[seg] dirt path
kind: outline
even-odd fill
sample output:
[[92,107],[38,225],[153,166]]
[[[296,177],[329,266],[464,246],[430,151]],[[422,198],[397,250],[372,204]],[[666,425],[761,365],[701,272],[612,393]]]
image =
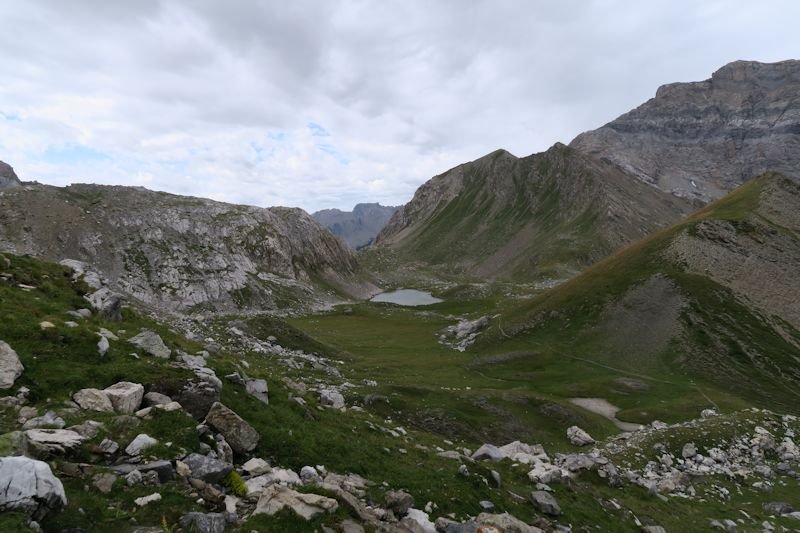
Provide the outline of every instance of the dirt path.
[[642,425],[629,423],[618,420],[615,415],[620,409],[604,399],[600,398],[572,398],[568,400],[575,405],[606,418],[613,422],[615,425],[624,431],[635,431],[641,429]]

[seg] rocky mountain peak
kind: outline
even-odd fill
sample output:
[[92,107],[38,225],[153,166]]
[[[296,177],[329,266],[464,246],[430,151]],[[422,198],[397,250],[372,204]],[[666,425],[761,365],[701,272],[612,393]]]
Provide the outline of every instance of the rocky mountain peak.
[[747,180],[768,171],[780,171],[793,178],[800,175],[800,61],[791,60],[774,63],[736,61],[721,67],[706,81],[667,84],[659,88],[654,98],[598,129],[582,133],[569,145],[584,153],[609,160],[643,181],[673,194],[706,202],[719,198]]
[[11,166],[4,162],[0,160],[0,189],[7,188],[17,187],[21,185],[21,183],[18,177]]

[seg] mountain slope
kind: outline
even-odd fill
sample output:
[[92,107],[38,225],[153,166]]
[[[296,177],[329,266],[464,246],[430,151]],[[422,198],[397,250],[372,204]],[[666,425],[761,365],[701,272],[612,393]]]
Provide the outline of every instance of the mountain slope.
[[748,61],[736,61],[717,70],[710,79],[700,82],[668,84],[659,88],[654,98],[596,130],[582,133],[569,145],[584,153],[610,160],[637,177],[666,191],[707,201],[719,198],[750,178],[767,171],[779,171],[791,176],[800,176],[800,61],[793,60],[770,64]]
[[39,185],[30,185],[8,190],[0,197],[0,251],[31,255],[57,261],[69,258],[87,262],[110,280],[112,286],[145,304],[171,310],[195,310],[272,309],[311,302],[318,298],[331,299],[330,288],[355,296],[366,296],[375,290],[363,275],[353,253],[302,210],[283,208],[266,209],[226,204],[203,199],[177,196],[139,188],[90,185],[74,185],[64,188]]
[[371,244],[380,231],[399,208],[391,206],[382,206],[378,203],[362,203],[356,205],[350,213],[336,209],[327,209],[313,213],[312,217],[326,227],[335,235],[344,241],[354,250]]
[[[498,373],[517,372],[529,364],[538,367],[545,352],[582,360],[594,370],[587,382],[596,381],[610,395],[609,375],[621,378],[632,375],[672,393],[668,401],[655,396],[651,403],[675,404],[675,384],[686,381],[691,388],[701,383],[723,393],[774,408],[795,406],[800,395],[800,283],[794,273],[800,261],[800,184],[774,172],[753,180],[683,221],[602,261],[578,277],[504,314],[501,328],[482,339],[482,347],[492,351],[527,350],[526,355],[490,366]],[[642,399],[637,413],[659,408]]]
[[378,236],[376,254],[390,253],[400,262],[420,262],[450,274],[480,277],[531,278],[540,275],[562,276],[572,274],[624,245],[668,224],[691,210],[689,203],[631,179],[616,166],[589,158],[566,146],[557,144],[545,153],[519,158],[500,150],[435,177],[419,188],[410,202],[395,214]]

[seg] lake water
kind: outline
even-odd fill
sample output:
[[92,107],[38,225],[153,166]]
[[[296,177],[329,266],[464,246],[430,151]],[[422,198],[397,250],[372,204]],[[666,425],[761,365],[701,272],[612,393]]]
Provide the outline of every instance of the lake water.
[[385,302],[405,306],[413,306],[428,305],[444,301],[432,296],[431,293],[412,289],[400,289],[398,290],[381,293],[370,299],[370,301],[377,302]]

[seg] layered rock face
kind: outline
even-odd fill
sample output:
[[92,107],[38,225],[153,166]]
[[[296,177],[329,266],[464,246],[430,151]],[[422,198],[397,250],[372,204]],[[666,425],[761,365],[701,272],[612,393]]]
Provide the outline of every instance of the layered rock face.
[[681,196],[700,199],[705,202],[719,198],[747,180],[768,171],[779,171],[791,177],[800,177],[800,61],[792,60],[769,64],[749,61],[736,61],[717,70],[710,79],[699,82],[667,84],[659,88],[654,98],[598,129],[580,134],[570,145],[583,153],[610,160],[640,179],[661,189]]
[[0,161],[0,189],[10,188],[17,187],[21,185],[19,179],[11,166],[4,162]]
[[319,222],[326,227],[335,235],[347,243],[350,247],[357,249],[371,244],[375,238],[399,207],[383,206],[378,203],[362,203],[356,205],[351,213],[335,209],[328,209],[315,212],[312,216]]
[[18,254],[28,254],[55,261],[70,258],[87,262],[107,278],[112,287],[143,303],[169,310],[195,310],[274,309],[327,297],[331,287],[351,296],[367,296],[376,289],[364,280],[353,253],[301,209],[247,207],[150,191],[142,188],[89,185],[74,185],[64,188],[39,185],[29,185],[7,190],[0,198],[0,250]]

